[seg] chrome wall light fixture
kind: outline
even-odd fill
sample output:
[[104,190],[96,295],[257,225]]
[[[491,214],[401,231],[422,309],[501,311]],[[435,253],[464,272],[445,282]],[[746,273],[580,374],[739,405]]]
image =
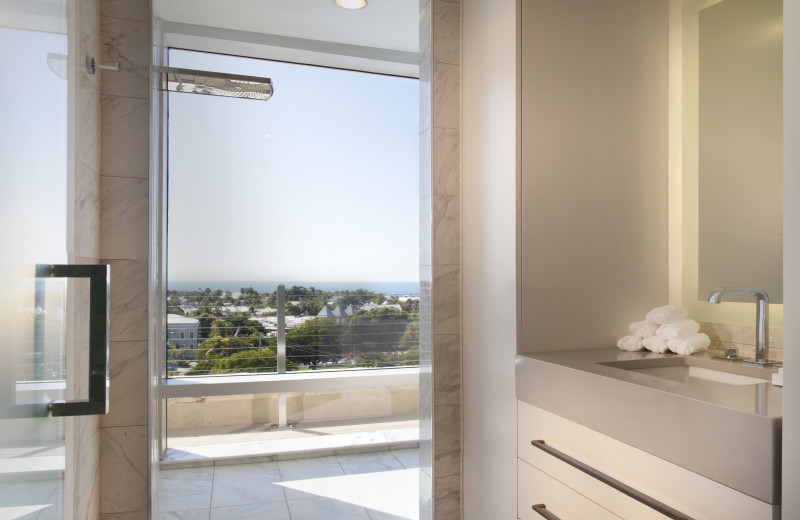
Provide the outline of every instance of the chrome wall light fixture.
[[164,91],[249,99],[266,101],[270,99],[274,92],[273,86],[270,78],[230,74],[178,68],[163,68],[161,74],[160,89]]

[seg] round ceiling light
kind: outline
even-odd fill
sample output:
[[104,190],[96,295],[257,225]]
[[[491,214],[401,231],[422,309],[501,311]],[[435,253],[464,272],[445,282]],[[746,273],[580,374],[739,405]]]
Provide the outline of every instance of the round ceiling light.
[[348,9],[354,9],[352,10],[364,8],[367,4],[367,0],[335,0],[337,5],[343,8]]

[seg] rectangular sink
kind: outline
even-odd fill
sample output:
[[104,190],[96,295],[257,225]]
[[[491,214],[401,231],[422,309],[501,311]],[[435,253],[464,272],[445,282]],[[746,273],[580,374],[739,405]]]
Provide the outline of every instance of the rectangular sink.
[[675,381],[682,383],[693,383],[697,380],[710,381],[731,385],[748,385],[764,383],[764,379],[691,365],[672,365],[647,368],[625,368],[631,371],[652,376]]
[[686,384],[695,384],[702,385],[710,383],[740,386],[760,384],[771,381],[771,370],[758,367],[730,363],[725,361],[690,357],[667,357],[600,363],[604,365],[629,371],[633,374],[641,374]]

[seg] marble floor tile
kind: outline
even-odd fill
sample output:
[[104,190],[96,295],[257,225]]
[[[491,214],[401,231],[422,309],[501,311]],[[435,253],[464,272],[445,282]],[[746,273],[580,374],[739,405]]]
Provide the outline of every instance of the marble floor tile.
[[212,498],[211,503],[212,508],[223,506],[232,506],[268,502],[285,501],[283,488],[279,485],[281,478],[277,462],[267,462],[263,463],[216,466],[214,470]]
[[220,507],[211,508],[210,520],[291,520],[287,503],[285,501],[277,502],[260,503],[236,506]]
[[387,452],[365,453],[342,455],[337,456],[338,461],[346,474],[351,475],[365,473],[385,472],[405,469],[400,462],[391,452]]
[[419,512],[418,487],[406,486],[407,487],[369,490],[358,490],[358,495],[372,520],[418,520]]
[[344,472],[336,457],[331,456],[312,459],[299,459],[279,461],[279,465],[282,481],[287,500],[303,499],[321,497],[335,498],[340,495],[354,493],[354,489]]
[[206,509],[210,508],[214,467],[201,467],[199,468],[192,468],[169,470],[160,472],[159,493],[159,505],[161,512],[197,509]]
[[158,520],[208,520],[210,515],[210,509],[193,509],[191,510],[182,510],[163,512],[159,513]]
[[420,456],[418,447],[414,449],[395,450],[391,450],[394,455],[406,469],[415,469],[419,468]]
[[400,470],[353,474],[347,477],[357,492],[364,490],[376,490],[418,486],[419,480],[419,470],[415,469],[402,469]]
[[359,502],[357,495],[353,494],[344,494],[337,498],[312,498],[288,501],[288,504],[292,520],[322,520],[320,519],[351,520],[368,519],[370,518],[366,510]]
[[42,510],[52,503],[50,501],[60,484],[60,480],[41,480],[39,481],[22,481],[6,482],[0,483],[0,518],[4,518],[3,511],[19,507],[26,508],[33,507]]

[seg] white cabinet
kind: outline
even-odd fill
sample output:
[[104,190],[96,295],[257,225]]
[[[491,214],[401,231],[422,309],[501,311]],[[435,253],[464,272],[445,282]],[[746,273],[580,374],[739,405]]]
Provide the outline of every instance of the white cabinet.
[[[544,440],[546,445],[643,494],[696,520],[776,520],[780,518],[779,507],[768,504],[612,438],[519,400],[518,409],[518,518],[540,520],[542,516],[531,509],[534,504],[544,503],[549,511],[563,520],[587,518],[620,518],[626,520],[664,519],[668,517],[547,452],[532,445],[533,440]],[[601,513],[586,515],[580,507],[600,507]],[[698,443],[712,440],[698,439]]]

